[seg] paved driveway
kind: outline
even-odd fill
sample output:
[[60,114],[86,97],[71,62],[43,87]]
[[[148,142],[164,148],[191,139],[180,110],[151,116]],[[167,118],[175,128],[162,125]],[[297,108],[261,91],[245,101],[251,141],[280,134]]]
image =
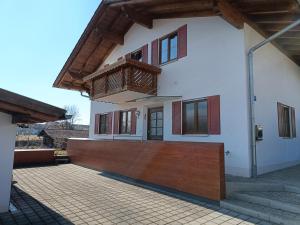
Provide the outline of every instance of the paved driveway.
[[192,225],[197,224],[225,224],[229,225],[238,224],[267,224],[262,221],[229,211],[210,204],[195,204],[159,193],[155,191],[139,187],[110,178],[103,176],[98,172],[70,164],[58,166],[43,167],[20,169],[14,170],[14,180],[18,182],[14,186],[12,194],[12,200],[15,205],[19,209],[17,213],[0,214],[0,224],[35,224],[39,225],[46,224],[132,224],[188,224]]

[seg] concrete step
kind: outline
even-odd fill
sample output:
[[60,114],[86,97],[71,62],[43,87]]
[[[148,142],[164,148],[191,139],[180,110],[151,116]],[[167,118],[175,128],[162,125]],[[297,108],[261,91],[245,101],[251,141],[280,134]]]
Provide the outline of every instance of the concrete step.
[[226,189],[227,195],[231,195],[232,193],[239,192],[244,192],[251,191],[255,192],[266,191],[285,191],[285,186],[282,184],[275,183],[269,182],[250,182],[240,181],[242,182],[237,181],[234,181],[230,182],[226,182]]
[[300,194],[300,187],[289,185],[285,185],[285,191],[290,192],[296,193]]
[[55,162],[58,164],[66,164],[70,162],[70,158],[67,156],[56,156],[55,158]]
[[289,192],[241,192],[239,193],[233,193],[231,196],[232,199],[235,199],[248,202],[253,203],[272,208],[300,214],[300,194]]
[[296,213],[289,212],[282,210],[269,207],[261,205],[243,201],[233,199],[229,199],[227,200],[221,201],[221,207],[241,213],[247,215],[261,219],[275,224],[292,225],[299,225],[300,223],[300,215]]

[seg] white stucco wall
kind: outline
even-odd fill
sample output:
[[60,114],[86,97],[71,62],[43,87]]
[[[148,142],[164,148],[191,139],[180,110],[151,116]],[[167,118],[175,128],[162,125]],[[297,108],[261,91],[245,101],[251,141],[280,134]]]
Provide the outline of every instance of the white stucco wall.
[[139,48],[147,43],[149,46],[149,61],[151,58],[151,43],[154,39],[159,38],[177,29],[182,25],[187,24],[188,30],[188,56],[175,62],[162,66],[162,73],[159,77],[158,84],[158,95],[163,96],[182,96],[183,100],[198,98],[215,95],[221,95],[221,135],[212,135],[208,136],[194,135],[172,135],[171,106],[171,102],[157,103],[142,103],[130,105],[113,105],[104,103],[92,102],[91,107],[91,117],[90,138],[112,138],[111,136],[103,135],[94,135],[94,119],[96,113],[108,112],[123,109],[129,109],[136,106],[142,113],[137,122],[137,136],[116,136],[113,138],[136,139],[146,138],[146,121],[147,107],[154,106],[164,106],[164,140],[177,141],[216,142],[225,142],[225,151],[230,151],[230,155],[226,157],[226,173],[244,176],[250,176],[249,146],[247,114],[247,94],[246,65],[244,37],[244,31],[236,29],[219,17],[209,17],[207,18],[171,19],[161,20],[154,20],[154,28],[150,30],[138,25],[134,25],[125,36],[125,42],[124,46],[118,46],[107,59],[104,64],[115,62],[120,57]]
[[[279,169],[296,164],[300,162],[300,103],[299,99],[300,95],[300,70],[298,66],[285,55],[272,45],[270,43],[256,52],[254,58],[254,72],[255,94],[257,100],[255,103],[255,111],[256,123],[264,126],[264,140],[257,143],[257,150],[258,170],[259,174]],[[295,107],[296,113],[297,139],[288,139],[280,138],[278,132],[277,101],[287,105]],[[261,36],[249,26],[245,26],[246,50],[263,40]]]
[[14,152],[15,146],[16,126],[11,123],[12,119],[11,116],[0,112],[0,212],[8,211],[9,203],[10,199],[11,183],[13,167]]

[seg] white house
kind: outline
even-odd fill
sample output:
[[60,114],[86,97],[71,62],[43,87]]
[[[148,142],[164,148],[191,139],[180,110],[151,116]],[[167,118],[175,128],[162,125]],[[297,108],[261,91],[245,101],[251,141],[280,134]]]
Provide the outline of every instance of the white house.
[[65,118],[65,110],[61,109],[55,107],[29,98],[7,91],[3,89],[0,89],[0,163],[1,167],[0,174],[0,182],[1,186],[0,191],[0,213],[8,211],[9,207],[12,176],[14,157],[15,142],[16,136],[16,129],[18,124],[23,124],[43,122],[60,120]]
[[225,163],[226,174],[250,177],[253,170],[253,151],[256,147],[257,174],[261,174],[287,167],[300,163],[300,136],[297,132],[300,128],[300,97],[299,40],[299,27],[294,28],[255,52],[254,57],[254,114],[257,131],[255,146],[251,143],[252,125],[249,121],[251,116],[248,65],[248,51],[254,46],[293,22],[297,17],[300,8],[298,2],[291,0],[273,1],[278,4],[268,4],[264,1],[244,1],[233,4],[226,0],[216,1],[181,1],[183,2],[134,0],[124,1],[107,0],[102,2],[55,82],[54,86],[87,92],[91,99],[90,140],[146,140],[207,143],[224,143]]

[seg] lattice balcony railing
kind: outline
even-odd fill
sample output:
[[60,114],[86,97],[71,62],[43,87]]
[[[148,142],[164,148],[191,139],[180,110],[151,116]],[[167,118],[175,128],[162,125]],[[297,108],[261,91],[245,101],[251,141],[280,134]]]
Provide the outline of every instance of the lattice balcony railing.
[[125,91],[132,91],[152,95],[156,95],[157,91],[157,75],[161,73],[161,69],[155,66],[134,60],[130,59],[122,59],[117,62],[102,69],[84,78],[84,81],[92,81],[92,88],[91,95],[93,99],[98,99]]

